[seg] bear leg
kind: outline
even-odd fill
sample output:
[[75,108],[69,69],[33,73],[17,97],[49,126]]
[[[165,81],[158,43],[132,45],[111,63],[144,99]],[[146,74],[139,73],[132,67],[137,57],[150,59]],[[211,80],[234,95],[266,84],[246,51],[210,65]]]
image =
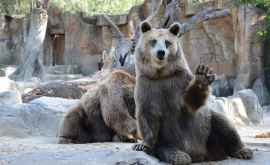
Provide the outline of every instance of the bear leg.
[[250,159],[253,157],[253,153],[250,149],[246,148],[242,142],[238,133],[234,127],[226,118],[225,116],[216,112],[212,112],[211,123],[211,131],[208,140],[207,144],[208,148],[208,153],[209,159],[214,160],[226,159],[226,156],[230,156],[241,159]]
[[59,142],[57,142],[61,144],[76,143],[80,143],[80,135],[82,132],[82,120],[83,122],[82,116],[83,110],[80,106],[74,108],[69,112],[68,112],[64,119],[59,135]]
[[190,156],[186,153],[176,148],[171,147],[173,148],[167,147],[169,148],[164,147],[157,149],[157,150],[156,154],[158,158],[162,161],[169,163],[173,165],[187,165],[191,164],[192,160]]

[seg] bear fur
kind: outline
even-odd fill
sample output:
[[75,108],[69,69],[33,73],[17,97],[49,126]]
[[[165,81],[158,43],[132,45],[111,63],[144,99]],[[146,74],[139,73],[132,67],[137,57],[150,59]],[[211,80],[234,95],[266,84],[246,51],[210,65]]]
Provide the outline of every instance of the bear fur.
[[118,70],[114,70],[104,79],[99,82],[98,85],[91,89],[81,97],[79,105],[69,111],[65,116],[59,135],[59,143],[87,143],[100,142],[123,141],[127,141],[129,142],[138,139],[137,134],[136,122],[134,118],[135,108],[134,95],[133,97],[135,82],[135,78],[124,71]]
[[209,95],[209,85],[214,81],[215,77],[212,70],[204,65],[199,65],[196,70],[195,75],[193,75],[188,66],[179,41],[179,36],[181,32],[181,25],[177,23],[172,24],[168,29],[156,29],[152,28],[150,23],[144,21],[140,26],[141,34],[135,52],[136,79],[135,92],[136,116],[138,128],[139,136],[143,138],[142,143],[134,145],[133,149],[137,151],[144,151],[149,154],[156,156],[161,160],[176,165],[189,164],[192,162],[197,162],[215,160],[221,160],[229,156],[242,159],[250,159],[253,155],[252,151],[244,146],[236,130],[223,115],[210,110],[204,105]]

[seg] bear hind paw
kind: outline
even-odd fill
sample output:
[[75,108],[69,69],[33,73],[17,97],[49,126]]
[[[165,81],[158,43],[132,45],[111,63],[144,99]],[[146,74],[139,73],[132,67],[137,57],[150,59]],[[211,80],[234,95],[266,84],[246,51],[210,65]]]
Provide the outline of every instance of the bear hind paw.
[[253,151],[251,149],[247,148],[243,148],[238,151],[232,154],[231,156],[239,159],[248,159],[246,160],[251,159],[253,158]]

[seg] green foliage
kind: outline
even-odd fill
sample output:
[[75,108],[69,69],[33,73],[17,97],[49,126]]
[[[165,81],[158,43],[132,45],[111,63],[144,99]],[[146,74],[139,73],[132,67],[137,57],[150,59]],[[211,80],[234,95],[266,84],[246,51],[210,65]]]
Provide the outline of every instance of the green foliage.
[[264,45],[264,51],[263,62],[263,66],[265,77],[265,81],[268,88],[269,93],[270,91],[270,0],[239,0],[240,2],[240,3],[256,5],[255,6],[262,9],[266,12],[266,19],[265,17],[266,23],[266,27],[264,30],[260,30],[258,33],[264,40],[265,38]]
[[[79,11],[83,11],[89,14],[89,15],[106,14],[110,14],[114,15],[127,13],[127,12],[132,6],[137,5],[143,3],[143,0],[51,0],[49,5],[53,5],[63,10],[68,12],[75,13]],[[0,14],[11,15],[24,14],[22,15],[29,13],[31,8],[31,4],[36,2],[35,1],[37,0],[0,0]]]
[[31,0],[0,0],[0,14],[9,15],[23,15],[29,13],[31,5]]
[[144,1],[142,0],[51,0],[51,4],[52,4],[66,11],[76,13],[74,12],[83,11],[89,14],[89,15],[106,14],[110,14],[114,15],[126,13],[132,6],[140,4]]
[[264,38],[270,38],[270,0],[238,0],[239,3],[244,4],[251,4],[265,11],[266,13],[266,19],[265,17],[266,22],[266,26],[265,30],[262,30],[258,31],[258,35]]

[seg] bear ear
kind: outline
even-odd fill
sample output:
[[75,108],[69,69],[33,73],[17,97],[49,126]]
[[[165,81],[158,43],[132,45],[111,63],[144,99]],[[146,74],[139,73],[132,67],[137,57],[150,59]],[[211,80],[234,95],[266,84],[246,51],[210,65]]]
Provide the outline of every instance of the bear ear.
[[144,33],[151,30],[152,29],[151,24],[147,21],[145,21],[141,23],[140,27],[141,33]]
[[179,23],[172,23],[174,24],[170,25],[169,29],[170,33],[171,33],[176,36],[180,36],[179,35],[181,31],[181,24]]

